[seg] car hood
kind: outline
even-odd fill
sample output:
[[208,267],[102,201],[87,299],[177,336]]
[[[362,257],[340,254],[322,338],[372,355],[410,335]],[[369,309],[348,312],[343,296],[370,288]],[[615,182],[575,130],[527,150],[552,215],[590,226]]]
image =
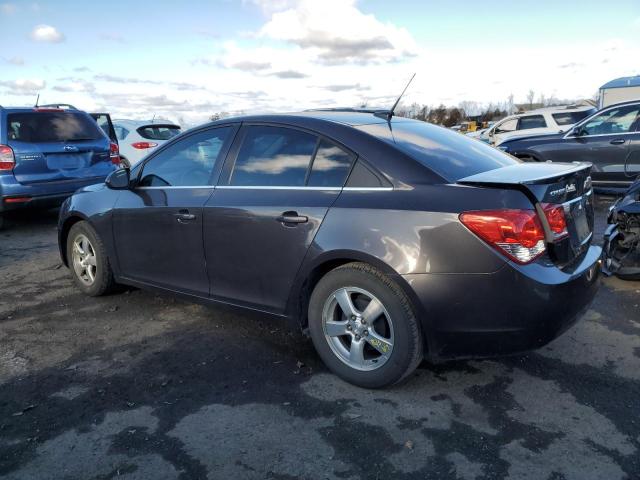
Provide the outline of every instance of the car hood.
[[81,193],[94,192],[103,190],[107,188],[106,184],[104,183],[100,183],[96,184],[90,185],[80,188],[75,192],[76,194]]

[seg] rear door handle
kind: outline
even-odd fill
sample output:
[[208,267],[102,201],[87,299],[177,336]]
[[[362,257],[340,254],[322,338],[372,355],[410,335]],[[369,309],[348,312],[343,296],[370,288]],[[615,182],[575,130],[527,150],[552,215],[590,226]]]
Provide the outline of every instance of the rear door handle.
[[610,144],[617,145],[624,144],[626,140],[624,139],[615,139],[610,141]]
[[191,214],[186,210],[180,210],[179,212],[174,214],[174,216],[179,223],[185,223],[196,219],[196,215],[195,214]]
[[308,217],[299,215],[295,212],[291,211],[288,211],[277,217],[277,221],[287,224],[295,224],[304,223],[308,222]]

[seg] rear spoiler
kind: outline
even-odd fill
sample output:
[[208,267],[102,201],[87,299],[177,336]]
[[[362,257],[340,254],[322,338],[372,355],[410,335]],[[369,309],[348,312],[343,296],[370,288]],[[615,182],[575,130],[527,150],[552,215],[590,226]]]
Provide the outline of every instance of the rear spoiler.
[[559,180],[563,177],[587,170],[587,172],[591,169],[592,164],[587,162],[575,163],[529,162],[531,163],[522,163],[487,171],[460,179],[456,182],[460,184],[473,185],[499,186],[510,185],[524,185],[547,184],[553,180]]

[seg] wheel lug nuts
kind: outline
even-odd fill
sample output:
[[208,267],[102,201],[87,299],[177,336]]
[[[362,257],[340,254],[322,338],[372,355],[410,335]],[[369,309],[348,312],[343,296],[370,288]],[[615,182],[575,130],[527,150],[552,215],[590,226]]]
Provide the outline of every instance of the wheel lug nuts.
[[370,333],[366,330],[363,332],[364,336],[366,336]]
[[360,338],[360,335],[356,335],[355,338],[356,340],[360,340],[361,336]]

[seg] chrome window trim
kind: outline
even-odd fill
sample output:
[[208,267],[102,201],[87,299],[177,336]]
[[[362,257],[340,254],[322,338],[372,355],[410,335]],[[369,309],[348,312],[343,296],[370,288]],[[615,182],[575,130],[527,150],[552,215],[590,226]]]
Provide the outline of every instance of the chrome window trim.
[[213,186],[207,185],[209,186],[138,186],[133,188],[136,190],[147,190],[170,189],[222,189],[229,190],[233,189],[244,190],[297,190],[320,191],[393,191],[393,187],[344,187],[292,186],[241,186],[225,185]]
[[[612,136],[631,135],[636,134],[640,134],[640,131],[626,132],[621,133],[599,134],[589,135],[575,136],[570,136],[571,131],[569,131],[564,137],[564,139],[569,138],[591,138],[595,137]],[[574,130],[576,128],[575,126],[570,130]]]

